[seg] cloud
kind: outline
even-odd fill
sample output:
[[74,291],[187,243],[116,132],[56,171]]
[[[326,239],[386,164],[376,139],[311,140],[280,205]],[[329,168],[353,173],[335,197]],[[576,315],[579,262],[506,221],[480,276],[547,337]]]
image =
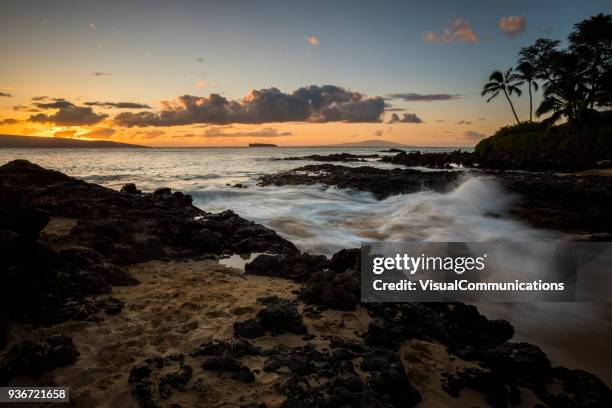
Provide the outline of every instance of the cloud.
[[428,94],[406,93],[392,93],[387,95],[387,98],[392,99],[401,99],[405,101],[420,101],[424,102],[441,101],[459,99],[461,95],[441,94]]
[[126,127],[139,126],[172,126],[202,123],[221,125],[234,123],[251,124],[278,122],[347,122],[358,123],[379,122],[386,106],[382,97],[368,97],[363,94],[332,85],[301,87],[290,94],[282,92],[276,88],[252,90],[240,100],[231,100],[219,94],[213,93],[206,97],[187,95],[179,96],[173,100],[161,102],[161,109],[160,113],[146,112],[127,112],[117,115],[114,119],[116,124]]
[[317,37],[312,35],[310,36],[306,36],[306,39],[309,44],[313,46],[317,46],[319,45],[319,41]]
[[374,132],[374,135],[378,137],[382,136],[385,133],[381,130],[378,130]]
[[479,39],[478,35],[472,29],[469,22],[458,17],[454,17],[450,22],[445,25],[442,33],[428,32],[423,33],[422,38],[424,42],[438,44],[446,44],[456,42],[478,43]]
[[459,125],[471,125],[472,123],[471,121],[461,120],[457,122],[455,122]]
[[40,101],[49,99],[52,99],[46,96],[36,96],[31,98],[32,101]]
[[198,88],[202,88],[206,87],[207,84],[206,81],[202,80],[197,80],[195,83],[195,87]]
[[14,111],[23,112],[29,112],[33,113],[40,112],[40,109],[27,106],[23,105],[16,105],[12,107]]
[[134,136],[138,136],[144,139],[151,139],[160,137],[165,135],[166,133],[165,131],[159,130],[152,130],[148,131],[139,131],[134,133]]
[[395,113],[393,113],[389,122],[387,123],[423,123],[422,119],[417,116],[416,114],[412,113],[404,113],[402,117],[401,118]]
[[51,102],[42,102],[34,103],[33,105],[39,108],[44,109],[58,109],[74,107],[75,105],[72,103],[62,98],[48,98],[47,99],[53,101]]
[[57,109],[56,113],[48,115],[41,113],[30,116],[29,121],[43,123],[52,123],[56,125],[67,126],[94,125],[104,119],[109,115],[95,113],[91,107],[85,106],[77,106],[70,102],[60,98],[48,103],[37,103],[33,105],[43,109]]
[[501,17],[499,24],[499,28],[501,32],[508,36],[512,37],[524,32],[526,25],[526,21],[524,16],[509,16],[507,17]]
[[13,95],[9,93],[4,92],[0,92],[0,97],[12,97]]
[[476,120],[482,121],[486,121],[486,118],[482,117],[481,117]]
[[286,131],[284,132],[280,132],[275,128],[267,127],[260,129],[256,130],[246,131],[226,132],[223,127],[212,127],[205,130],[202,136],[209,137],[271,137],[292,136],[294,133]]
[[0,120],[0,125],[10,125],[19,123],[20,121],[16,119],[12,118],[5,118],[7,119]]
[[463,134],[467,137],[471,138],[482,139],[487,137],[487,135],[471,130],[468,130]]
[[96,31],[97,29],[96,25],[92,23],[90,23],[89,26],[92,30]]
[[74,130],[68,129],[70,130],[64,130],[56,132],[55,132],[53,136],[56,137],[64,137],[73,138],[77,132]]
[[112,73],[106,72],[93,72],[92,75],[95,76],[108,76],[112,75]]
[[110,102],[88,101],[83,104],[89,106],[94,106],[106,108],[127,109],[151,109],[150,105],[132,102]]
[[101,139],[109,138],[115,134],[116,132],[114,129],[110,128],[96,128],[81,136],[86,138],[90,138]]
[[205,60],[204,59],[200,57],[196,57],[195,59],[194,57],[194,62],[203,63]]

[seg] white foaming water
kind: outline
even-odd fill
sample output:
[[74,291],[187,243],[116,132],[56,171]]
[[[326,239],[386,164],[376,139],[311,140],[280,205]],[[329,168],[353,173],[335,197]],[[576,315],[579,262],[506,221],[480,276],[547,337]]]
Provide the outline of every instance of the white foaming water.
[[[447,193],[425,191],[414,194],[395,196],[379,201],[368,193],[318,186],[258,187],[256,177],[314,163],[307,161],[270,160],[275,158],[344,152],[359,154],[372,154],[374,149],[338,148],[285,148],[279,149],[211,148],[207,149],[8,149],[0,150],[0,164],[16,159],[26,159],[45,167],[54,169],[85,180],[117,189],[127,182],[134,182],[147,192],[159,187],[169,187],[191,194],[196,205],[207,211],[233,210],[243,217],[266,225],[293,242],[302,250],[329,255],[343,248],[358,247],[361,241],[456,241],[501,243],[510,249],[506,274],[512,277],[524,270],[536,270],[546,264],[551,245],[559,236],[556,232],[535,229],[509,216],[508,211],[516,197],[503,190],[495,180],[481,177],[464,179],[454,190]],[[612,365],[603,356],[610,354],[607,339],[612,331],[612,318],[609,305],[524,303],[520,304],[480,304],[479,309],[489,316],[509,319],[516,328],[518,339],[534,342],[542,347],[555,363],[591,370],[606,380],[612,379]],[[388,164],[372,162],[366,164],[386,168],[397,167]],[[248,188],[232,188],[235,183],[243,183]],[[350,166],[361,166],[365,163],[341,163]],[[430,149],[438,152],[451,149]]]

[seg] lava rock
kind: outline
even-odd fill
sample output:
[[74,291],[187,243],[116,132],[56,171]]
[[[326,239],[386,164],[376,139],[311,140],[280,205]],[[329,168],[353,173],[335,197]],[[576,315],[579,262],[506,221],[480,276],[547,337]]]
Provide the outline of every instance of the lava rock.
[[227,371],[233,373],[231,378],[246,383],[252,383],[255,379],[254,375],[249,368],[243,365],[235,359],[228,356],[213,356],[205,359],[202,363],[201,368],[207,371],[218,371],[216,372]]
[[320,184],[371,192],[379,199],[383,199],[393,195],[414,193],[427,189],[437,191],[448,191],[455,186],[461,176],[459,172],[451,171],[426,172],[410,169],[384,169],[367,166],[361,167],[351,167],[328,164],[306,166],[273,175],[266,175],[261,177],[258,182],[261,186],[274,185],[307,185]]
[[259,323],[258,319],[246,319],[246,320],[234,322],[233,327],[234,335],[238,337],[251,338],[255,338],[260,337],[265,335],[265,331],[263,327]]
[[473,167],[475,163],[479,161],[477,156],[474,153],[458,150],[452,152],[430,153],[423,153],[419,151],[415,151],[409,152],[401,151],[397,154],[392,156],[385,156],[380,160],[383,162],[403,165],[409,167],[424,167],[440,169],[452,168],[455,165]]
[[267,254],[262,254],[258,256],[251,262],[245,265],[245,274],[258,275],[278,277],[292,280],[298,282],[304,282],[313,274],[327,267],[329,262],[326,256],[303,254],[284,254],[275,256]]
[[141,194],[142,192],[141,190],[137,189],[136,185],[133,183],[128,183],[123,186],[122,187],[120,190],[121,193],[134,194]]
[[25,375],[37,378],[41,375],[58,367],[64,367],[75,363],[79,357],[79,353],[71,338],[61,334],[55,334],[53,335],[43,336],[23,341],[12,347],[0,362],[0,384],[4,385],[11,379],[15,377]]
[[160,400],[165,400],[171,397],[175,390],[180,391],[184,390],[191,379],[193,374],[193,368],[184,362],[184,355],[180,354],[171,354],[163,357],[158,356],[145,359],[143,362],[132,367],[129,373],[128,380],[132,390],[132,394],[138,401],[140,406],[144,408],[148,408],[160,406]]
[[330,270],[318,272],[311,276],[307,282],[302,293],[300,295],[300,299],[309,304],[314,304],[339,310],[348,311],[355,310],[360,300],[360,280],[359,273],[351,270],[341,273],[336,273]]
[[265,298],[257,300],[265,305],[263,309],[259,311],[256,318],[263,329],[271,331],[272,335],[281,334],[285,332],[296,334],[307,334],[306,326],[304,325],[302,317],[294,303],[288,300],[279,298],[276,296]]

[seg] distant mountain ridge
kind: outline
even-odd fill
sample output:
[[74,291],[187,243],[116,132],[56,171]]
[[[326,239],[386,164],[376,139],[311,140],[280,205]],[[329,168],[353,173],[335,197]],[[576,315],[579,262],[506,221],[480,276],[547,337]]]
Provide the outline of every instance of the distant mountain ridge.
[[100,140],[86,140],[63,138],[31,136],[4,135],[0,134],[0,148],[148,148],[148,146],[137,145],[124,143]]
[[372,140],[367,140],[356,142],[351,142],[331,145],[329,146],[348,147],[402,147],[406,148],[411,146],[404,145],[399,143],[382,140],[370,139]]

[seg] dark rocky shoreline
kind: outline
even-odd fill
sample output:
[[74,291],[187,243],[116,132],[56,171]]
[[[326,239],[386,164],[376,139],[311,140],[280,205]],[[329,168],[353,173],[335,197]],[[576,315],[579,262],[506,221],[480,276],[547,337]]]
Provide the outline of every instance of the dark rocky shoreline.
[[[442,380],[443,390],[461,404],[461,390],[468,388],[482,395],[490,406],[505,407],[524,401],[526,389],[548,406],[610,406],[612,393],[603,381],[584,371],[555,367],[536,345],[510,342],[515,332],[507,321],[486,319],[475,307],[457,303],[360,304],[359,299],[359,249],[346,249],[335,254],[331,259],[299,252],[295,246],[266,227],[247,221],[230,211],[212,215],[194,207],[189,196],[165,188],[146,195],[130,184],[120,192],[84,182],[19,159],[0,167],[0,233],[1,245],[0,289],[0,385],[15,384],[16,378],[30,377],[30,383],[58,367],[69,367],[79,360],[79,346],[65,334],[49,334],[39,329],[65,321],[101,321],[131,306],[113,298],[112,286],[140,284],[127,270],[130,264],[153,260],[215,259],[234,253],[268,252],[246,265],[246,276],[265,276],[298,282],[298,292],[260,298],[252,318],[234,320],[232,339],[205,342],[185,353],[155,354],[133,365],[125,381],[141,407],[168,406],[172,397],[189,391],[205,393],[201,373],[213,372],[235,389],[255,382],[262,372],[249,368],[247,361],[261,358],[263,373],[273,373],[280,379],[276,391],[285,397],[282,407],[401,407],[417,405],[424,396],[399,353],[401,346],[414,339],[441,344],[452,358],[478,364],[449,375]],[[444,191],[457,182],[459,172],[418,173],[412,170],[384,170],[367,167],[352,169],[338,165],[308,166],[281,176],[269,176],[264,183],[314,184],[319,182],[374,192],[379,198],[429,188]],[[611,192],[605,180],[561,182],[554,184],[556,193],[549,197],[539,189],[547,179],[507,178],[509,185],[526,192],[537,205],[544,206],[569,194],[561,204],[576,207],[586,199],[607,201]],[[366,330],[355,338],[335,336],[319,339],[304,325],[307,315],[316,317],[329,310],[349,311],[363,308],[371,318]],[[252,343],[264,336],[283,336],[289,334],[302,340],[302,345],[261,348]],[[59,237],[46,233],[47,223],[72,219],[70,233]],[[24,323],[33,325],[28,335],[13,340],[7,328]],[[263,407],[268,405],[257,400],[242,400],[241,407]],[[302,174],[322,171],[328,174],[310,176]]]
[[461,174],[457,172],[444,171],[438,172],[423,172],[411,169],[382,169],[368,166],[360,167],[351,167],[330,164],[312,165],[300,167],[293,170],[272,175],[261,176],[258,183],[263,186],[270,185],[304,185],[321,184],[343,188],[350,188],[374,193],[378,199],[383,199],[393,195],[414,193],[427,188],[436,191],[448,191],[458,182]]
[[[510,192],[518,194],[520,198],[511,210],[511,214],[528,222],[536,227],[551,228],[567,233],[589,235],[595,240],[607,240],[612,232],[612,212],[609,208],[612,200],[612,177],[592,175],[586,175],[514,172],[471,169],[463,171],[422,171],[411,169],[384,169],[367,166],[359,167],[352,167],[330,164],[304,166],[276,174],[262,176],[259,180],[259,185],[306,185],[321,184],[373,193],[379,200],[394,195],[411,193],[425,189],[444,192],[453,189],[464,176],[494,177]],[[447,168],[450,158],[454,157],[455,153],[442,153],[439,161],[434,161],[434,167]],[[432,164],[429,159],[425,163]]]

